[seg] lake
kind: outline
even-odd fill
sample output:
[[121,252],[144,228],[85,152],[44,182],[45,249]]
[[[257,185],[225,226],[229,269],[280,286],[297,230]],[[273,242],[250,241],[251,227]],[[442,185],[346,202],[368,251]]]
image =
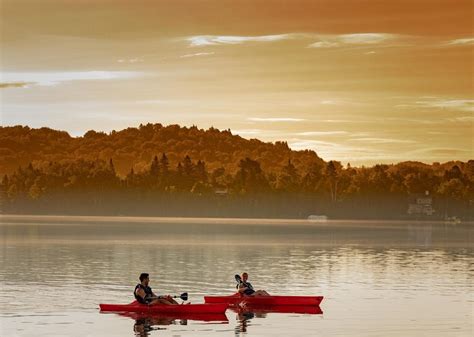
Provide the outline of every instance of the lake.
[[[366,221],[330,221],[323,223],[289,220],[268,220],[96,217],[10,216],[3,215],[0,224],[0,336],[311,336],[472,336],[474,315],[473,283],[474,277],[473,225],[410,221],[400,222]],[[204,294],[232,294],[235,290],[234,273],[248,272],[253,285],[274,294],[299,295],[324,295],[320,313],[235,312],[227,310],[226,317],[211,321],[154,317],[128,317],[123,315],[99,313],[98,303],[129,303],[140,272],[150,272],[150,286],[159,294],[178,294],[188,291],[191,303],[202,303]]]

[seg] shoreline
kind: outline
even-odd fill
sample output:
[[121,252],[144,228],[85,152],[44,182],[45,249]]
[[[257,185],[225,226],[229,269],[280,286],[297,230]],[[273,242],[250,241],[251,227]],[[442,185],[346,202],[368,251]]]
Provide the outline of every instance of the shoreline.
[[[225,218],[203,217],[166,217],[144,216],[120,216],[78,215],[50,215],[22,214],[0,214],[0,223],[6,220],[35,220],[52,221],[56,222],[66,220],[78,222],[89,222],[91,221],[103,223],[124,223],[129,222],[134,223],[165,224],[212,224],[235,225],[268,225],[279,226],[292,224],[303,226],[312,226],[337,225],[341,226],[348,225],[375,225],[382,222],[386,225],[406,225],[407,223],[426,224],[451,224],[443,220],[417,219],[337,219],[319,220],[297,219],[291,218],[287,219],[281,218]],[[466,220],[458,224],[451,225],[473,225],[474,221]]]

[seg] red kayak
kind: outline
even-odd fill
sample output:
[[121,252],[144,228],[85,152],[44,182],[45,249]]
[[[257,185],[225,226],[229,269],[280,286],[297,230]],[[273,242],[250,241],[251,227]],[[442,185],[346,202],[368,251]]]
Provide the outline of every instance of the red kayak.
[[323,299],[323,296],[243,296],[238,293],[228,296],[204,296],[205,303],[213,304],[220,303],[226,303],[230,305],[234,305],[244,303],[247,305],[256,305],[279,306],[319,306],[319,305]]
[[185,313],[208,314],[223,314],[229,305],[225,303],[205,304],[189,304],[167,305],[150,305],[142,304],[136,301],[129,304],[99,304],[101,312],[129,312],[152,313]]

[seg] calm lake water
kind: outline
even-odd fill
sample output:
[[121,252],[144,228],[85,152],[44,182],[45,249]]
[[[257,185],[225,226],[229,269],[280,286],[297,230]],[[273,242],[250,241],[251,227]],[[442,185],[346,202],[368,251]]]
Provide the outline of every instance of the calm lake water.
[[[302,221],[239,220],[73,217],[24,217],[2,216],[0,226],[0,336],[10,336],[301,336],[473,336],[474,304],[473,294],[474,260],[472,224],[451,225],[442,223],[400,222],[330,222],[319,224]],[[231,294],[235,289],[234,274],[247,270],[254,286],[274,294],[324,295],[321,314],[278,313],[253,313],[240,314],[227,310],[226,318],[215,321],[131,317],[99,313],[98,303],[129,303],[139,274],[145,271],[150,273],[152,288],[158,293],[178,294],[187,291],[192,303],[202,303],[204,294]]]

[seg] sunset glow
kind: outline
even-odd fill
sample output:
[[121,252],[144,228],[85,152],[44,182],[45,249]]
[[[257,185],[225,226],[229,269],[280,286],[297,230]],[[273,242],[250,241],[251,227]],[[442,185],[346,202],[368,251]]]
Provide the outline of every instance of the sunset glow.
[[473,159],[474,86],[473,81],[474,38],[471,1],[422,1],[300,1],[235,1],[209,0],[205,1],[17,0],[3,0],[2,4],[1,105],[1,121],[3,126],[22,124],[37,127],[47,126],[81,136],[89,129],[111,131],[150,122],[227,129],[246,138],[258,138],[265,141],[286,140],[292,149],[314,149],[324,160],[338,160],[358,165],[416,160],[427,162]]

